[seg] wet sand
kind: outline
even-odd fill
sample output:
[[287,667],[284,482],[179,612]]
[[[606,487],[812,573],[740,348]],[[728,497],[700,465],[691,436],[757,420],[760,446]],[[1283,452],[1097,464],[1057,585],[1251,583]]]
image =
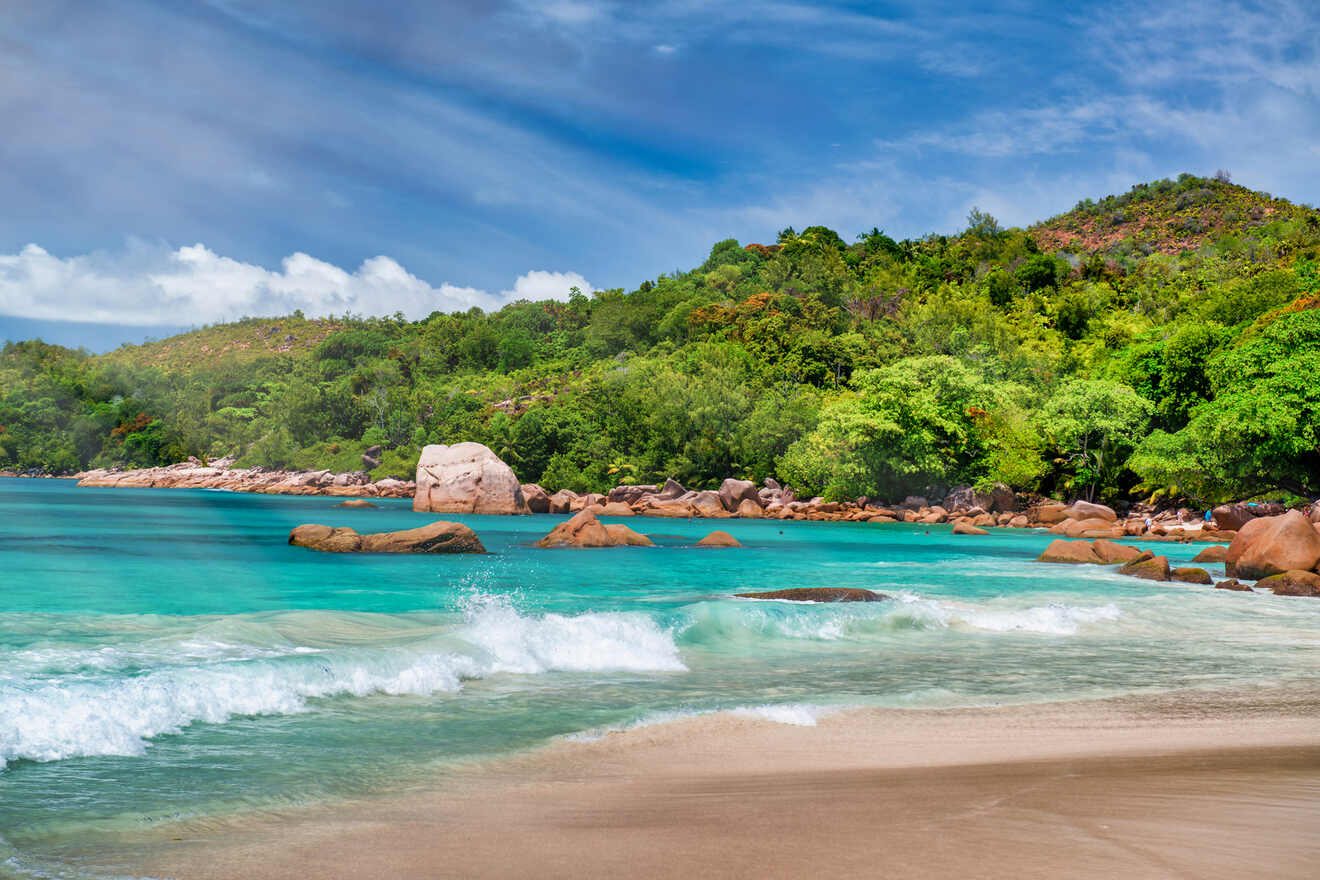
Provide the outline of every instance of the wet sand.
[[1320,853],[1320,686],[1298,685],[1280,688],[961,710],[854,710],[827,716],[811,728],[725,715],[709,716],[608,735],[596,742],[559,742],[525,755],[442,777],[433,788],[283,814],[163,829],[109,860],[142,875],[185,878],[575,877],[1234,878],[1315,878]]

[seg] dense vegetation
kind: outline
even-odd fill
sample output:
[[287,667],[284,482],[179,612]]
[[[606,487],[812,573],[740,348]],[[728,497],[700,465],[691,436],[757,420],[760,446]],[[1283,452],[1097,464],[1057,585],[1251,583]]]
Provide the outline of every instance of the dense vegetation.
[[493,448],[526,481],[581,490],[674,477],[692,487],[712,486],[729,476],[772,477],[829,498],[894,497],[957,483],[1006,483],[1016,489],[1120,501],[1155,495],[1206,502],[1271,493],[1320,494],[1320,213],[1215,179],[1187,176],[1140,186],[1027,229],[1002,229],[992,217],[974,210],[964,233],[898,242],[876,228],[849,243],[828,228],[785,229],[771,246],[720,241],[700,267],[642,283],[636,291],[611,290],[555,301],[514,303],[495,313],[434,314],[427,318],[251,319],[97,357],[37,342],[9,343],[0,355],[0,467],[64,472],[113,464],[144,465],[234,453],[249,465],[356,470],[364,448],[380,444],[387,450],[373,476],[410,475],[421,444],[475,439]]

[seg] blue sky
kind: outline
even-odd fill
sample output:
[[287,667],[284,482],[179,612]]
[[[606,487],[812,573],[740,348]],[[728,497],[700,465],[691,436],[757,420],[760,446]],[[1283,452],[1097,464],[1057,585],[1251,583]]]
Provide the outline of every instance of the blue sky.
[[426,314],[435,309],[494,308],[515,297],[565,296],[569,288],[634,287],[644,279],[699,263],[715,240],[768,241],[784,226],[830,225],[848,239],[875,225],[898,237],[957,230],[974,204],[1011,224],[1025,224],[1149,178],[1226,168],[1239,183],[1314,204],[1320,193],[1320,35],[1314,2],[1033,3],[557,2],[267,2],[260,0],[69,2],[10,2],[0,28],[0,337],[34,336],[99,348],[212,320],[285,311]]

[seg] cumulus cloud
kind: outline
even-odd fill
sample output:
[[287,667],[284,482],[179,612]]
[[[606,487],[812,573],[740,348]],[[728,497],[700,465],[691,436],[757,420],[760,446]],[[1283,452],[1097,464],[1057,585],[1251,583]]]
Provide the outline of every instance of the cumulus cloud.
[[517,299],[567,299],[573,286],[589,294],[594,288],[580,274],[532,270],[514,280],[513,287],[498,294],[444,282],[437,287],[412,274],[390,256],[372,256],[352,272],[301,252],[284,258],[278,271],[222,256],[200,243],[175,249],[132,242],[124,251],[59,257],[32,243],[15,254],[0,254],[0,314],[33,319],[140,325],[189,325],[231,320],[244,316],[273,316],[299,310],[310,316],[341,314],[383,315],[398,312],[416,320],[436,311],[447,312],[479,307],[490,311]]

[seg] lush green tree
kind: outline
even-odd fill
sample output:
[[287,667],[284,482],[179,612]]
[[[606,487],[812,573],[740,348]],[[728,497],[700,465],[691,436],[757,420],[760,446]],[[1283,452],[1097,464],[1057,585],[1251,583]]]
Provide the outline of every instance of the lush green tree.
[[1117,486],[1116,479],[1131,452],[1144,437],[1154,407],[1129,387],[1112,381],[1076,379],[1064,384],[1044,405],[1043,427],[1059,455],[1064,476],[1063,487],[1072,491],[1086,491],[1088,499],[1094,500],[1099,489]]

